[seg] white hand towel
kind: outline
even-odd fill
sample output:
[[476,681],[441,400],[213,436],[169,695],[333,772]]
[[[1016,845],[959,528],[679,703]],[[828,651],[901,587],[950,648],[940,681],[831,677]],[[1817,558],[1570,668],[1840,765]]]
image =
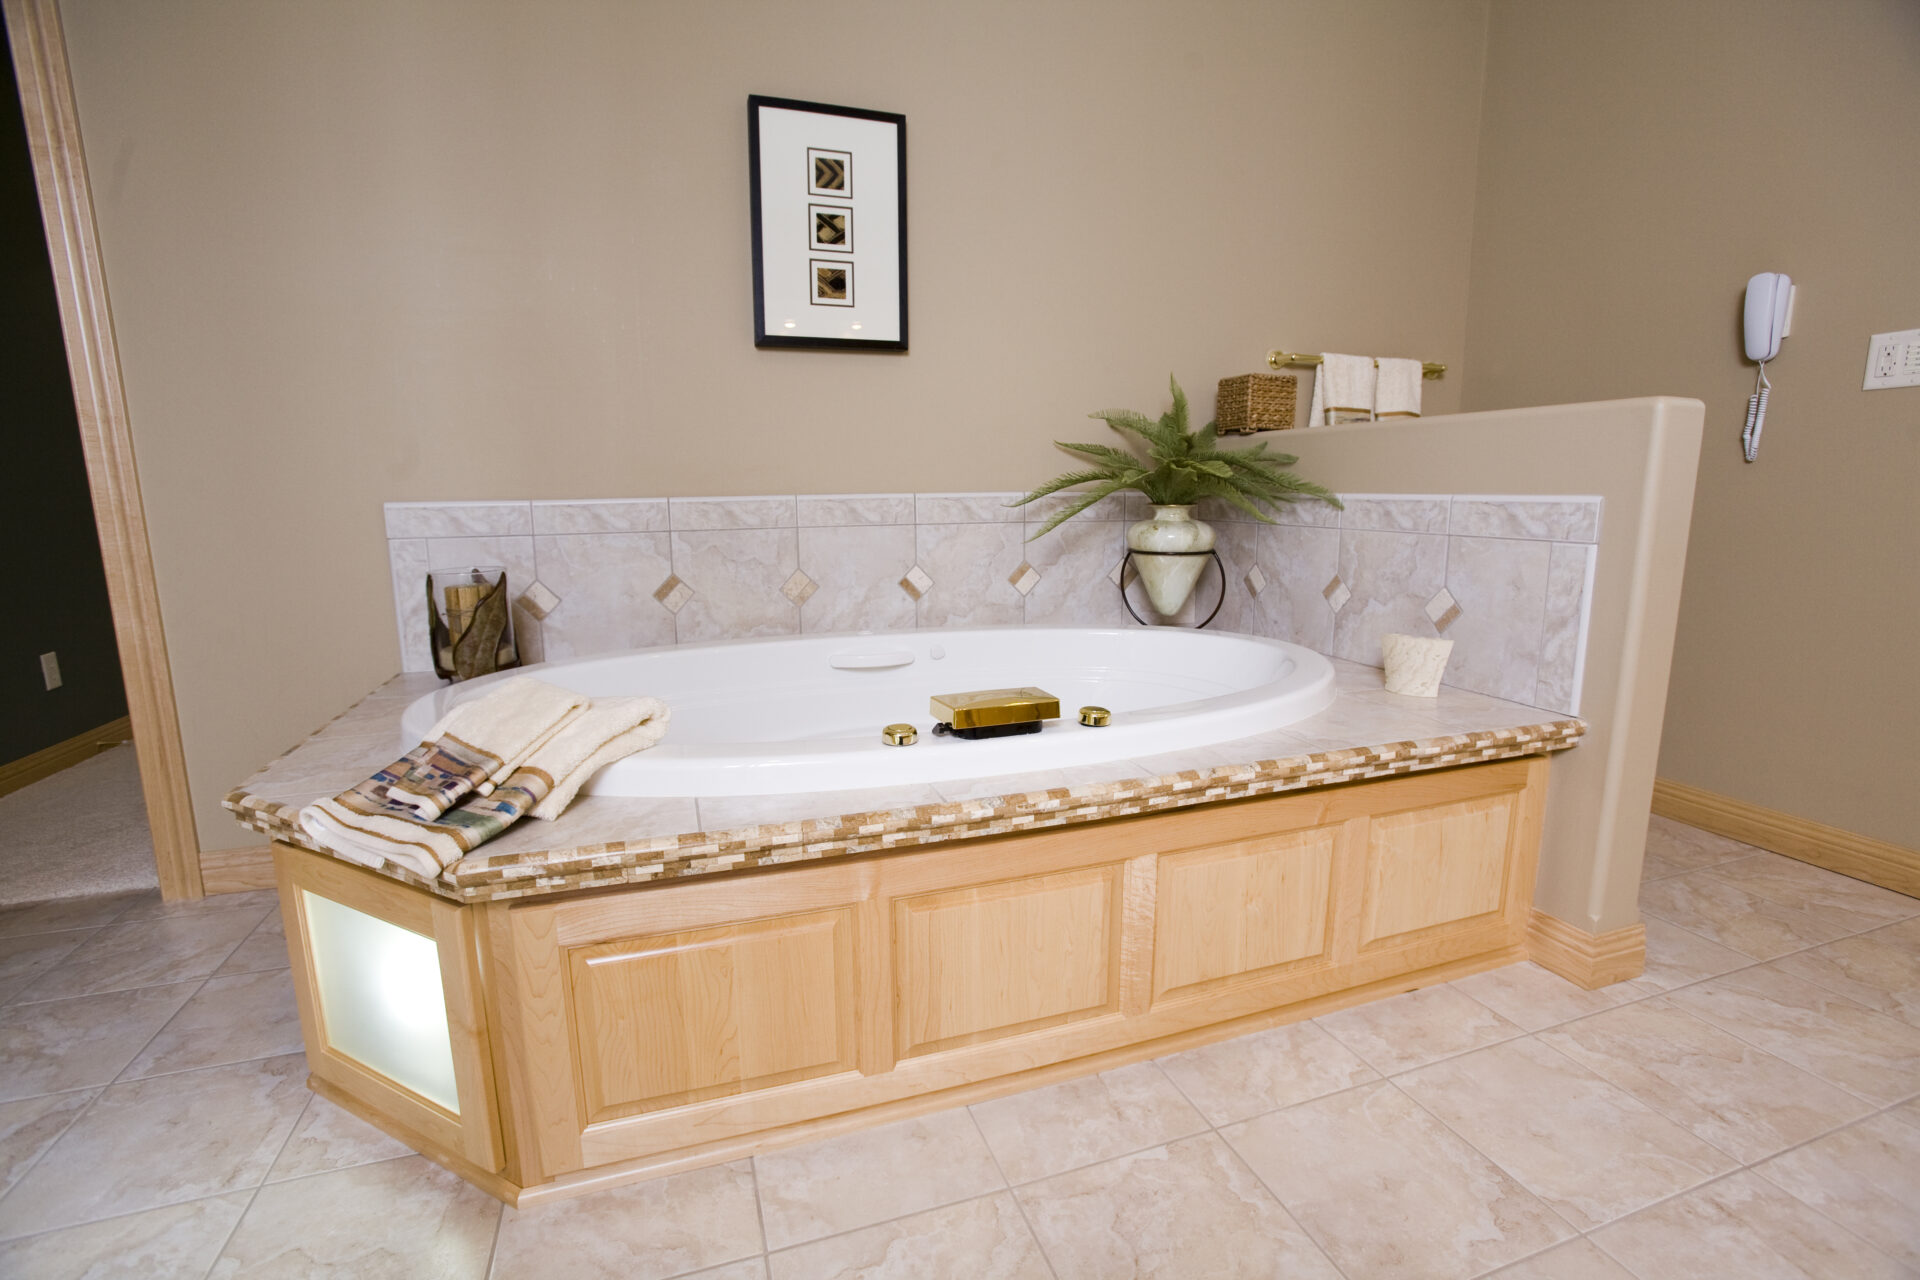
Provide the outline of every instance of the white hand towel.
[[422,818],[434,818],[473,792],[484,796],[513,772],[528,755],[586,709],[587,697],[524,675],[508,680],[480,697],[457,704],[431,729],[421,747],[369,782],[384,785],[380,799],[410,810]]
[[482,697],[453,707],[427,734],[429,741],[453,736],[482,747],[503,760],[489,780],[497,783],[505,778],[529,754],[588,708],[590,698],[525,675],[508,680]]
[[657,744],[666,732],[671,712],[663,702],[650,696],[595,700],[589,709],[527,758],[521,770],[540,773],[551,779],[551,789],[530,811],[532,817],[549,821],[561,815],[584,784],[605,765]]
[[1375,414],[1377,418],[1420,417],[1424,371],[1421,361],[1399,358],[1379,358],[1378,363],[1375,398]]
[[1330,353],[1322,353],[1322,362],[1315,376],[1309,422],[1310,426],[1336,425],[1342,422],[1371,420],[1374,412],[1376,370],[1372,357]]

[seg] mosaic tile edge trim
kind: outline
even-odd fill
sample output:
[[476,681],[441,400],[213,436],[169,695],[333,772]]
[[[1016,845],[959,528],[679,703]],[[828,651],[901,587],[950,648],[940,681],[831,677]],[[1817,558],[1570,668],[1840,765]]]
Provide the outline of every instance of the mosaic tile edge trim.
[[[434,882],[388,863],[378,873],[455,901],[496,901],[717,874],[752,867],[793,864],[1025,832],[1556,751],[1575,745],[1587,727],[1578,719],[1553,719],[1535,724],[1323,752],[1173,774],[913,807],[513,854],[505,857],[469,856]],[[321,852],[297,826],[298,807],[255,797],[240,787],[222,802],[243,824],[273,839]]]

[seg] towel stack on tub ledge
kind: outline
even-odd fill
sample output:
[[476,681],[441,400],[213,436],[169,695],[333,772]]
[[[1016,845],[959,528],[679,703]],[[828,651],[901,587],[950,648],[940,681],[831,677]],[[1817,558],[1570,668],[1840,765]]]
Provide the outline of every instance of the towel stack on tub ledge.
[[1550,753],[1574,745],[1586,725],[1555,713],[1448,688],[1436,700],[1386,694],[1378,670],[1336,660],[1333,706],[1260,736],[1162,755],[1027,774],[851,792],[648,798],[588,794],[552,823],[520,823],[431,879],[392,864],[367,869],[315,850],[297,821],[301,807],[354,786],[394,759],[404,708],[439,683],[429,676],[399,676],[234,791],[227,807],[275,842],[275,865],[312,1088],[509,1204],[530,1205],[1119,1066],[1532,957],[1554,968],[1557,942],[1532,905]]
[[[1048,772],[1035,790],[1022,774],[940,785],[937,803],[919,786],[760,797],[689,798],[582,797],[555,823],[521,824],[448,868],[437,880],[389,863],[380,873],[452,900],[479,902],[666,880],[1027,831],[1554,751],[1573,745],[1586,729],[1577,718],[1446,687],[1438,699],[1411,699],[1383,693],[1380,670],[1335,658],[1338,696],[1332,708],[1272,735],[1103,766]],[[350,788],[393,759],[402,712],[413,699],[445,686],[429,674],[398,676],[234,789],[223,803],[242,824],[275,840],[314,849],[298,820],[299,809]],[[1276,754],[1285,745],[1311,748],[1296,754]]]

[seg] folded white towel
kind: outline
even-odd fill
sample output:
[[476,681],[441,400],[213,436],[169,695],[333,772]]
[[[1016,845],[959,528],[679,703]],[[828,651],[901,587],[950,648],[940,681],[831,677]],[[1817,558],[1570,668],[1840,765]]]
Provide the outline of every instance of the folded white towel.
[[1371,420],[1374,412],[1376,370],[1372,357],[1327,352],[1322,354],[1322,362],[1315,376],[1309,422],[1309,426],[1336,425],[1342,422]]
[[1375,397],[1375,417],[1382,419],[1396,417],[1420,417],[1424,373],[1422,364],[1418,359],[1378,358]]
[[526,760],[523,771],[539,771],[552,780],[549,792],[529,811],[536,819],[553,820],[563,813],[583,785],[605,765],[655,745],[666,733],[671,712],[661,700],[649,697],[599,699]]
[[577,714],[530,753],[510,775],[486,794],[474,794],[440,814],[422,815],[390,802],[370,797],[368,783],[305,807],[298,816],[303,829],[317,844],[353,862],[375,868],[391,863],[431,879],[528,813],[548,820],[558,817],[593,774],[608,763],[656,744],[666,732],[669,715],[666,705],[651,697],[601,699]]
[[389,767],[390,778],[375,777],[386,784],[382,798],[426,818],[436,817],[471,793],[486,795],[513,772],[527,756],[585,710],[589,699],[579,694],[524,675],[506,681],[480,697],[457,704],[430,729],[423,744],[398,765]]

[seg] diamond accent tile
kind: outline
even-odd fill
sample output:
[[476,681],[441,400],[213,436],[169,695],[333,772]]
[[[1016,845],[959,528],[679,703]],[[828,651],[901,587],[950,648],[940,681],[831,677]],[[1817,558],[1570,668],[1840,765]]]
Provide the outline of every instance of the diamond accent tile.
[[915,600],[922,598],[933,585],[933,579],[917,564],[910,568],[898,584],[903,591]]
[[797,570],[786,580],[781,589],[783,594],[797,606],[802,605],[818,588],[818,584],[802,571]]
[[1024,561],[1008,576],[1008,581],[1021,596],[1026,597],[1041,581],[1041,575],[1028,563]]
[[561,602],[561,598],[549,588],[536,579],[522,594],[518,604],[537,619],[544,620]]
[[1443,633],[1451,623],[1459,618],[1462,612],[1458,604],[1447,589],[1443,587],[1427,603],[1424,611],[1438,631]]
[[694,590],[675,575],[670,574],[653,593],[655,599],[668,609],[670,613],[677,614],[694,594]]
[[1123,558],[1108,574],[1109,581],[1123,588],[1132,584],[1138,577],[1138,571],[1133,565],[1130,559]]
[[1245,581],[1250,594],[1257,597],[1263,592],[1267,584],[1267,579],[1258,564],[1252,566],[1245,576]]
[[1339,576],[1335,575],[1323,589],[1323,595],[1337,614],[1351,598],[1351,591]]

